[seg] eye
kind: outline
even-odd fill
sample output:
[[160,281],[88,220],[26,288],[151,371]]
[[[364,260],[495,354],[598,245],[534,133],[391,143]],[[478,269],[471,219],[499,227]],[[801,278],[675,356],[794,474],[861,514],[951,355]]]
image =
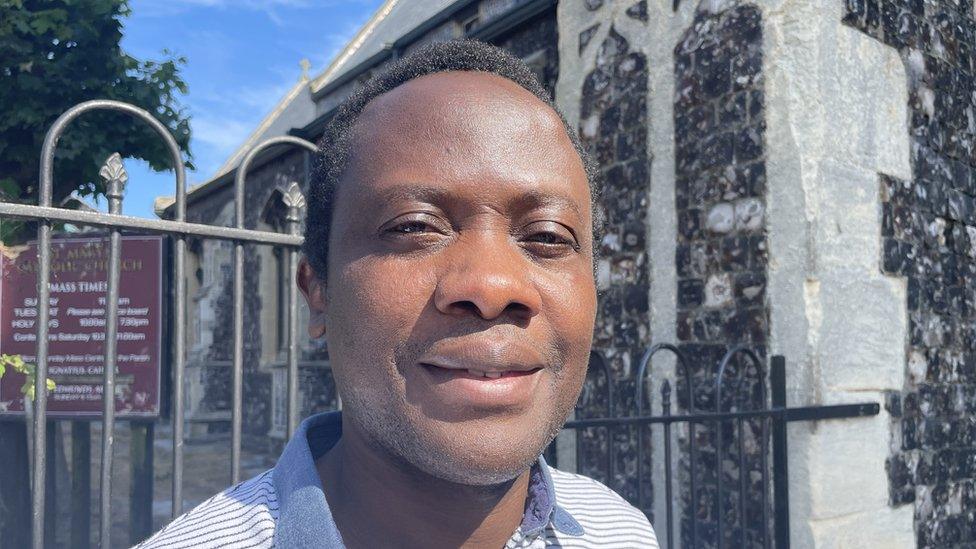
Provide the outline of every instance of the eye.
[[387,232],[406,234],[410,234],[427,232],[431,232],[434,228],[429,224],[423,221],[415,220],[409,220],[411,221],[402,222],[387,229]]
[[564,237],[554,232],[538,232],[529,236],[526,240],[543,244],[554,245],[569,245],[574,246],[574,243],[569,241]]
[[524,242],[532,246],[535,252],[547,256],[553,256],[570,251],[579,252],[580,246],[572,230],[560,223],[554,222],[543,222],[533,224],[526,228]]
[[380,228],[380,234],[391,238],[404,238],[422,236],[435,236],[447,234],[449,227],[443,220],[436,216],[428,213],[415,212],[415,213],[406,214],[389,221]]

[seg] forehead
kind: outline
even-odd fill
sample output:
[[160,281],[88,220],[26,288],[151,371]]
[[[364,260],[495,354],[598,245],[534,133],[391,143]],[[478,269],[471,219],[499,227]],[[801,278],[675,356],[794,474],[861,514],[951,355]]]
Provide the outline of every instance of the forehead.
[[514,82],[494,74],[477,72],[444,72],[413,79],[374,99],[363,111],[352,130],[349,161],[344,178],[368,187],[395,179],[402,183],[442,184],[458,191],[484,189],[486,183],[501,184],[535,195],[549,193],[569,196],[587,206],[590,198],[584,167],[560,117],[550,106]]

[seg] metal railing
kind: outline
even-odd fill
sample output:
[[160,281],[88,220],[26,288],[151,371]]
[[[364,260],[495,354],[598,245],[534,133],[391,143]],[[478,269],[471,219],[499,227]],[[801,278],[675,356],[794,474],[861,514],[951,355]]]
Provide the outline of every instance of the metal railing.
[[[243,374],[244,288],[244,264],[243,240],[235,240],[233,255],[233,334],[231,452],[231,480],[233,485],[240,481],[240,466],[242,431]],[[298,422],[297,391],[298,363],[297,344],[298,306],[295,284],[298,261],[298,250],[294,247],[287,247],[286,265],[288,265],[287,320],[287,437],[290,438]],[[293,136],[282,136],[269,139],[253,147],[243,159],[236,173],[234,193],[235,209],[235,227],[240,230],[244,229],[245,178],[250,164],[261,151],[276,145],[291,145],[301,147],[313,153],[317,147],[310,142]],[[299,211],[304,206],[305,200],[298,184],[292,181],[282,194],[288,211],[286,218],[289,235],[298,239],[300,216]]]
[[[275,145],[292,145],[314,152],[315,144],[297,137],[280,137],[263,142],[251,150],[238,169],[235,184],[235,227],[229,228],[186,222],[186,174],[180,149],[168,129],[147,111],[129,104],[110,100],[95,100],[78,104],[61,115],[47,132],[41,151],[39,202],[37,206],[0,202],[0,216],[37,221],[38,284],[36,374],[33,433],[32,516],[31,527],[33,548],[44,548],[46,453],[48,348],[52,223],[60,222],[109,228],[110,246],[105,332],[105,353],[103,374],[102,455],[100,475],[100,545],[109,548],[111,537],[111,490],[115,411],[115,375],[121,243],[121,229],[127,229],[171,235],[174,242],[173,280],[175,321],[172,339],[172,419],[173,423],[172,502],[171,514],[174,518],[183,512],[183,442],[184,402],[183,389],[186,360],[186,238],[191,236],[234,241],[234,337],[231,476],[233,483],[239,482],[241,443],[243,350],[243,245],[247,243],[273,245],[286,248],[289,277],[287,337],[288,367],[288,436],[292,433],[298,421],[297,390],[297,343],[298,305],[294,281],[302,238],[299,234],[300,210],[305,203],[298,183],[292,182],[281,192],[287,211],[287,234],[244,229],[244,185],[247,169],[258,152]],[[111,155],[99,174],[106,180],[108,213],[69,210],[52,207],[54,160],[57,144],[68,125],[85,113],[98,110],[124,112],[149,125],[164,142],[171,158],[176,178],[174,220],[154,220],[121,215],[121,208],[126,175],[118,154]]]
[[[605,475],[610,486],[614,481],[618,449],[613,441],[615,432],[636,428],[636,497],[630,502],[650,515],[643,487],[650,477],[645,473],[644,430],[661,426],[664,478],[656,478],[664,488],[664,526],[656,522],[656,530],[663,547],[687,546],[694,547],[789,547],[788,443],[786,425],[790,422],[864,417],[877,415],[881,409],[878,403],[868,403],[799,407],[788,407],[786,403],[786,362],[783,356],[771,356],[768,392],[765,364],[753,350],[743,346],[732,346],[716,366],[692,364],[678,345],[663,343],[652,346],[644,352],[636,372],[634,415],[620,416],[615,404],[614,386],[616,381],[602,359],[589,363],[605,379],[606,417],[571,420],[563,428],[578,432],[602,428],[607,434]],[[660,384],[660,414],[651,414],[645,398],[645,384],[652,359],[663,350],[675,356],[676,375],[683,383],[686,399],[684,413],[675,414],[671,379],[664,378]],[[687,425],[685,464],[689,481],[682,491],[687,500],[675,500],[673,454],[674,426]],[[723,460],[726,456],[734,460],[738,475],[734,514],[726,514],[725,499],[730,493],[724,479]],[[691,514],[685,539],[676,539],[674,525],[675,505],[683,505]],[[714,434],[715,445],[707,450],[715,455],[715,465],[703,470],[702,451],[696,433]],[[727,387],[729,366],[739,357],[746,358],[754,373],[746,380],[746,369],[740,365],[732,385]],[[760,432],[758,450],[746,450],[746,428],[758,423]],[[703,494],[701,473],[714,476],[711,493]],[[759,470],[759,487],[754,490],[750,488],[746,473]],[[730,425],[735,436],[727,450],[723,431]],[[711,409],[702,409],[697,405],[703,394],[712,401]],[[759,501],[750,507],[747,495],[759,491]],[[706,379],[696,384],[692,374],[692,367]],[[748,521],[749,509],[759,508],[756,520]],[[754,532],[758,539],[755,544],[749,543],[746,532]],[[577,468],[583,462],[579,445],[576,454]],[[706,509],[706,517],[697,516],[700,509]],[[751,464],[750,458],[758,458],[758,464]]]

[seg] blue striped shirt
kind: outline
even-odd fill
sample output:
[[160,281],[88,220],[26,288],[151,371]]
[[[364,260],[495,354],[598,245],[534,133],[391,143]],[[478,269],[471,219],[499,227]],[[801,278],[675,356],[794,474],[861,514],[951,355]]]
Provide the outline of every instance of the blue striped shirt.
[[[344,547],[341,536],[329,510],[314,461],[333,446],[341,434],[341,416],[339,412],[329,412],[310,417],[303,422],[287,445],[274,468],[218,494],[182,516],[136,547],[142,549],[312,547],[339,549]],[[657,549],[658,545],[653,530],[646,517],[609,488],[584,476],[551,469],[541,457],[531,469],[525,514],[522,523],[505,545],[505,549],[554,547],[575,548],[611,548]]]

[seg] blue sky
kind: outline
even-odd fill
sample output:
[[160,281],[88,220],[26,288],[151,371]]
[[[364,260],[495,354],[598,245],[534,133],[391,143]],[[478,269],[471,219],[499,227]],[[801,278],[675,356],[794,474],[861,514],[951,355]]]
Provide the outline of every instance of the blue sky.
[[[181,101],[191,115],[191,148],[197,170],[188,174],[188,183],[193,184],[208,180],[301,75],[300,59],[310,59],[312,77],[321,72],[381,4],[381,0],[131,0],[132,15],[124,21],[123,50],[140,59],[160,59],[164,48],[188,59],[182,71],[190,91]],[[172,172],[154,173],[142,163],[131,159],[125,162],[129,177],[123,213],[153,218],[152,203],[155,196],[174,194],[175,182]]]

